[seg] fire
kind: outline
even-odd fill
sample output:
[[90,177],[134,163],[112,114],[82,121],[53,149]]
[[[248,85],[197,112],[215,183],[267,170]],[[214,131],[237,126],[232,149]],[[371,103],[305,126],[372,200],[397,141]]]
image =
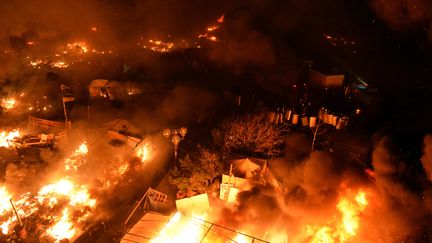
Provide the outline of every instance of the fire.
[[76,172],[80,166],[84,164],[85,162],[85,156],[87,155],[88,151],[88,147],[86,142],[84,142],[75,150],[69,158],[65,159],[65,167],[66,171],[71,171]]
[[251,242],[251,239],[250,239],[246,236],[242,234],[237,234],[235,238],[233,240],[234,242],[241,243],[247,243]]
[[88,152],[88,148],[86,143],[84,143],[80,145],[76,151],[76,153],[83,154],[87,154]]
[[74,43],[68,43],[67,45],[67,49],[71,51],[75,51],[76,50],[80,53],[84,54],[88,52],[89,48],[87,46],[86,42],[76,42]]
[[127,163],[125,163],[121,165],[118,169],[118,174],[122,175],[127,171],[128,167],[129,167]]
[[219,28],[219,27],[220,26],[217,25],[213,26],[207,27],[207,31],[210,32],[211,32]]
[[338,210],[341,212],[342,216],[343,223],[342,227],[342,231],[340,235],[340,240],[343,241],[354,236],[359,227],[360,217],[360,212],[364,210],[367,205],[366,197],[364,192],[360,191],[355,198],[353,202],[344,197],[337,206]]
[[[19,200],[15,201],[17,212],[22,220],[34,214],[38,215],[39,218],[47,220],[46,231],[48,235],[58,241],[65,238],[72,239],[79,230],[79,225],[75,224],[84,221],[90,216],[89,209],[95,208],[96,200],[91,198],[86,187],[82,185],[76,185],[70,180],[66,179],[62,179],[56,183],[50,184],[45,186],[40,189],[35,197],[30,193],[26,193],[20,196]],[[10,201],[11,196],[5,187],[0,187],[0,215],[2,219],[0,223],[0,227],[3,234],[7,235],[12,227],[18,223],[18,219],[12,210],[12,206]],[[62,216],[59,220],[56,215],[60,209]]]
[[14,108],[17,102],[17,100],[13,98],[5,98],[7,99],[2,99],[1,104],[2,107],[6,109],[10,109]]
[[196,216],[188,217],[184,215],[177,211],[174,215],[160,232],[158,236],[150,241],[151,243],[166,242],[177,242],[181,243],[186,242],[200,242],[202,236],[205,231],[204,222],[205,215],[203,216]]
[[220,24],[224,22],[224,14],[217,20],[218,24],[219,22]]
[[2,215],[9,210],[10,210],[11,206],[9,199],[11,198],[11,195],[10,195],[5,187],[0,187],[0,216]]
[[142,160],[140,161],[145,162],[151,159],[151,155],[152,150],[150,145],[147,143],[146,143],[140,147],[137,151],[137,156]]
[[64,209],[63,212],[61,219],[53,226],[47,230],[47,233],[52,237],[58,241],[62,240],[63,239],[70,239],[75,235],[76,231],[73,226],[69,219],[70,218],[69,214],[68,209]]
[[161,40],[157,40],[149,39],[147,45],[143,45],[144,48],[149,49],[155,52],[159,52],[163,53],[171,51],[174,47],[174,43],[170,42],[165,42]]
[[56,61],[58,62],[54,62],[50,65],[53,67],[58,68],[65,68],[69,67],[69,64],[65,63],[67,62],[61,61]]
[[19,130],[14,130],[10,132],[8,132],[4,131],[0,132],[0,147],[4,147],[8,148],[11,147],[10,141],[17,137],[20,137],[20,133]]
[[354,237],[355,237],[360,226],[361,212],[364,211],[368,203],[365,192],[360,190],[353,198],[352,195],[345,196],[340,199],[337,205],[337,209],[340,215],[340,219],[338,219],[334,222],[329,222],[327,225],[321,226],[308,225],[306,228],[306,234],[311,236],[312,238],[311,242],[345,242]]
[[56,183],[47,185],[42,188],[38,193],[38,200],[40,204],[47,202],[51,206],[55,206],[58,202],[58,200],[63,198],[67,200],[71,206],[78,206],[76,205],[82,206],[95,207],[96,199],[91,199],[87,189],[85,186],[78,186],[73,184],[70,180],[66,179],[62,179]]
[[212,41],[217,41],[217,37],[215,36],[211,36],[207,38]]

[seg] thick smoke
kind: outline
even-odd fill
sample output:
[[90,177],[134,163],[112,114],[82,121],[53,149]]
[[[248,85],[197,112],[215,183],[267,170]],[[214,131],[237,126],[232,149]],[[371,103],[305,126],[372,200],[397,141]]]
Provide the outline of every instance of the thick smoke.
[[371,3],[372,9],[376,12],[378,16],[388,24],[390,28],[397,31],[418,30],[423,28],[427,30],[427,33],[430,40],[432,38],[432,34],[430,26],[432,22],[431,12],[432,8],[432,5],[430,1],[422,0],[413,1],[409,0],[372,0]]
[[[289,140],[298,144],[298,151],[294,147],[288,148],[286,159],[269,162],[271,170],[282,183],[280,188],[276,188],[268,184],[262,184],[262,180],[251,181],[251,189],[239,193],[235,205],[222,210],[220,216],[220,222],[255,236],[272,240],[283,240],[274,238],[275,232],[287,232],[289,241],[310,241],[310,236],[305,235],[304,229],[311,224],[324,225],[335,215],[339,215],[336,208],[339,198],[348,192],[360,189],[366,192],[368,203],[367,207],[360,215],[360,227],[355,240],[366,242],[372,241],[379,242],[417,242],[427,239],[430,228],[430,216],[431,187],[430,183],[423,188],[423,193],[411,188],[403,179],[407,167],[394,154],[389,138],[382,138],[376,145],[372,155],[372,164],[374,171],[373,178],[368,177],[360,167],[341,161],[335,161],[331,154],[317,151],[310,154],[305,154],[306,150],[302,150],[301,137],[293,136]],[[428,135],[425,139],[425,153],[422,159],[426,172],[429,161],[427,157],[430,144]],[[294,160],[289,155],[293,155],[298,160]],[[307,148],[307,142],[303,147]]]
[[432,137],[431,135],[427,135],[424,139],[424,144],[423,153],[424,153],[421,159],[421,162],[424,168],[429,180],[432,182]]

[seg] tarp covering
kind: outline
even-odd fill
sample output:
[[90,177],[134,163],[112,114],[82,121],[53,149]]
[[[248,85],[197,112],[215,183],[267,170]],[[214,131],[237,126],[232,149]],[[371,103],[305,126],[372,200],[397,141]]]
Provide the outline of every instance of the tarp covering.
[[200,213],[205,212],[210,210],[210,205],[209,201],[208,194],[204,193],[206,194],[201,194],[197,195],[187,198],[176,200],[176,206],[179,212],[191,212],[192,209],[194,213]]

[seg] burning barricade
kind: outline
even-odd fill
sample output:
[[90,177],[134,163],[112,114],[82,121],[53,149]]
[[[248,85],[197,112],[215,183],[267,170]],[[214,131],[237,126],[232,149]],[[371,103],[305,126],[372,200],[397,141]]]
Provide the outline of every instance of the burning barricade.
[[[47,161],[32,165],[22,161],[16,165],[7,165],[5,181],[0,182],[0,242],[19,240],[30,241],[59,242],[63,240],[73,241],[90,228],[99,222],[100,218],[109,217],[107,213],[103,213],[99,205],[107,205],[107,201],[99,203],[101,198],[113,200],[118,196],[115,192],[133,183],[137,173],[143,173],[142,167],[153,158],[154,148],[149,140],[142,143],[143,139],[132,133],[133,128],[125,129],[122,122],[115,122],[104,132],[105,136],[100,137],[97,133],[88,135],[86,141],[79,144],[74,143],[74,149],[68,151],[67,147],[71,147],[72,141],[60,144],[58,149],[46,153],[52,161]],[[54,144],[56,137],[52,134],[24,135],[18,130],[0,133],[2,146],[9,148],[25,149],[31,147],[43,147]],[[40,181],[33,183],[27,183],[30,173]],[[120,146],[111,144],[111,140],[119,140],[123,141]],[[13,178],[14,173],[19,174],[18,178]],[[120,125],[119,131],[114,129]],[[137,161],[137,165],[130,161]],[[24,180],[19,178],[28,178]]]

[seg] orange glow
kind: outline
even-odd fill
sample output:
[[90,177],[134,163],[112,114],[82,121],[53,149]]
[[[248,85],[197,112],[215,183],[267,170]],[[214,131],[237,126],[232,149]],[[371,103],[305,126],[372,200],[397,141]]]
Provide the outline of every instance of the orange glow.
[[84,142],[75,150],[69,158],[65,159],[65,167],[66,171],[71,171],[76,172],[81,165],[85,163],[85,156],[87,155],[88,151],[87,143],[85,142]]
[[125,163],[119,167],[118,172],[121,176],[122,175],[127,171],[128,167],[129,167],[127,163]]
[[223,23],[224,21],[224,14],[216,21],[219,23]]
[[309,225],[306,228],[306,235],[311,235],[311,242],[345,242],[356,236],[358,230],[360,226],[360,222],[361,218],[360,215],[362,211],[364,211],[368,203],[365,191],[358,191],[355,196],[351,195],[342,196],[337,205],[337,208],[340,214],[340,218],[338,217],[334,220],[323,226]]
[[163,243],[168,242],[172,243],[195,242],[200,242],[202,236],[205,231],[204,223],[205,215],[201,216],[195,216],[191,217],[183,216],[180,212],[176,212],[176,213],[169,221],[161,231],[157,237],[151,240],[151,243]]
[[159,52],[163,53],[171,51],[174,47],[174,43],[170,42],[165,42],[161,40],[157,40],[149,39],[147,44],[142,46],[145,47],[143,48],[149,49],[155,52]]
[[212,41],[217,41],[217,37],[215,36],[210,36],[208,39]]
[[69,214],[68,209],[64,209],[62,215],[61,219],[53,226],[47,230],[47,233],[52,237],[58,241],[62,240],[63,239],[70,239],[75,235],[76,231],[73,226],[69,219]]
[[56,61],[58,62],[54,62],[50,65],[53,67],[58,68],[65,68],[69,67],[69,64],[68,64],[63,61]]
[[9,200],[11,197],[11,196],[5,187],[0,187],[0,216],[1,216],[6,212],[11,209],[11,205]]
[[142,160],[140,161],[145,162],[151,159],[152,157],[152,150],[151,146],[147,143],[146,143],[140,147],[137,151],[137,156]]
[[6,109],[11,109],[15,107],[17,102],[16,99],[12,98],[5,98],[7,99],[2,99],[1,104],[2,107]]
[[77,50],[82,53],[87,53],[89,48],[88,48],[86,43],[84,42],[74,42],[76,43],[71,43],[67,44],[67,49],[69,49],[71,51]]
[[10,132],[8,132],[4,131],[0,132],[0,147],[4,147],[8,148],[11,147],[10,141],[17,137],[20,137],[20,131],[18,130],[14,130]]
[[78,206],[76,205],[94,207],[96,202],[96,200],[90,198],[87,188],[84,186],[78,186],[73,184],[73,182],[67,179],[62,179],[56,183],[47,185],[42,188],[38,193],[38,199],[39,203],[47,202],[51,206],[56,205],[59,197],[62,197],[68,199],[70,205],[73,206]]
[[76,151],[76,153],[83,154],[87,154],[88,152],[88,148],[86,143],[84,143],[80,145]]
[[210,32],[211,32],[219,28],[220,27],[216,25],[214,26],[207,27],[207,31]]
[[249,243],[253,240],[249,239],[250,238],[246,236],[241,234],[237,234],[235,238],[234,239],[233,238],[234,242],[241,243]]

